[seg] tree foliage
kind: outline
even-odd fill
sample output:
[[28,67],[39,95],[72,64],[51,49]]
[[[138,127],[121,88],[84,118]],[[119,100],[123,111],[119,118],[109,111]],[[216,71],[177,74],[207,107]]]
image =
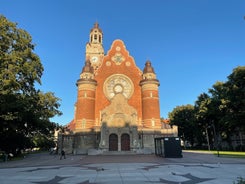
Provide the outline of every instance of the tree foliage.
[[175,107],[171,113],[169,113],[170,123],[173,125],[177,125],[179,129],[178,130],[178,134],[183,140],[188,142],[192,145],[193,145],[195,141],[194,141],[197,128],[196,130],[194,107],[194,106],[189,104],[187,105],[179,106]]
[[241,67],[238,67],[234,69],[232,74],[228,76],[228,80],[225,84],[226,90],[226,102],[227,100],[226,106],[227,110],[226,114],[226,118],[229,123],[230,128],[234,129],[238,127],[242,129],[241,130],[245,131],[245,81],[245,66]]
[[[188,119],[189,118],[184,119],[183,112],[183,108],[187,106],[176,107],[169,115],[172,124],[179,126],[179,134],[189,134],[190,130],[189,131],[187,127],[193,128],[193,121],[195,125],[194,127],[199,127],[199,135],[204,137],[201,139],[196,138],[193,140],[204,140],[208,133],[210,139],[213,140],[213,144],[217,147],[221,140],[226,140],[229,144],[231,140],[231,135],[238,131],[239,132],[245,133],[245,71],[245,66],[240,66],[235,68],[231,74],[226,78],[229,79],[225,82],[216,82],[208,92],[209,93],[203,93],[199,95],[195,103],[193,112],[195,121],[194,122],[192,118]],[[196,134],[192,134],[196,136]]]
[[13,152],[20,149],[29,148],[32,144],[32,137],[36,134],[49,135],[53,131],[57,124],[50,122],[50,119],[56,115],[61,115],[61,113],[58,109],[60,105],[59,102],[60,99],[54,96],[52,92],[43,93],[35,87],[35,84],[41,84],[41,77],[44,69],[38,56],[34,52],[34,45],[31,37],[25,30],[18,28],[16,23],[10,22],[7,18],[0,14],[0,123],[0,149]]

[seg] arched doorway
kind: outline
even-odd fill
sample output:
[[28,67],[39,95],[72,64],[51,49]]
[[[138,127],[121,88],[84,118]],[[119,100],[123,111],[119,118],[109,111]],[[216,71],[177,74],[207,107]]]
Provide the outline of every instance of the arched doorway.
[[121,135],[121,151],[130,151],[130,138],[129,134],[125,133]]
[[118,136],[115,134],[110,134],[109,139],[109,151],[118,151]]

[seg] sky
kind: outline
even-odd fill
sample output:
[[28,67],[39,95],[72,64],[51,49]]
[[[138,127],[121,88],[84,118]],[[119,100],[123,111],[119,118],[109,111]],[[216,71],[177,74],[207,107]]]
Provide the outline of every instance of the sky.
[[76,84],[85,62],[85,47],[89,39],[89,33],[95,22],[98,22],[103,32],[103,45],[106,54],[115,39],[121,39],[138,66],[142,71],[147,60],[151,61],[160,84],[159,88],[161,117],[167,118],[169,113],[177,106],[189,104],[193,105],[201,93],[206,92],[218,81],[225,82],[234,68],[245,65],[245,0],[139,0],[125,0],[121,1],[105,0],[34,0],[0,0],[0,12],[11,21],[18,23],[18,27],[26,30],[32,37],[35,48],[34,52],[39,56],[44,67],[44,72],[42,78],[42,85],[36,87],[45,92],[53,92],[60,100],[62,115],[51,120],[64,126],[74,118],[74,106],[77,96],[77,89]]

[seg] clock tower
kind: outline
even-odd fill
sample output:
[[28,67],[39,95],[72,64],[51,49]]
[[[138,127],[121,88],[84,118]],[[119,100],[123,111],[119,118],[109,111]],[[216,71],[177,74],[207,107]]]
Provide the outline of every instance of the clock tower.
[[99,24],[96,22],[90,32],[89,38],[89,42],[86,45],[86,57],[85,59],[90,61],[95,73],[101,64],[104,55],[104,51],[102,43],[103,43],[103,33],[101,29],[99,28]]

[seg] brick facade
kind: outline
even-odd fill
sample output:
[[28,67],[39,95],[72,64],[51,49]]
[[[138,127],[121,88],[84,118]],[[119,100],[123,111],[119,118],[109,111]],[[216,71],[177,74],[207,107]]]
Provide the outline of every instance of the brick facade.
[[[95,149],[103,151],[138,151],[146,148],[153,150],[154,144],[154,137],[163,136],[165,132],[166,134],[176,136],[176,129],[171,131],[171,127],[167,132],[161,124],[160,115],[159,99],[158,86],[160,85],[150,61],[146,62],[145,67],[143,71],[138,68],[134,59],[130,54],[122,40],[115,40],[105,56],[102,43],[103,37],[102,31],[96,23],[89,36],[89,42],[86,46],[86,61],[81,74],[77,82],[77,88],[78,92],[74,118],[68,126],[69,132],[67,135],[74,134],[77,136],[73,140],[73,145],[77,145],[72,148],[72,153],[88,153],[88,149]],[[91,143],[81,147],[81,144],[77,142],[78,140],[84,144]],[[83,137],[86,137],[86,142]]]

